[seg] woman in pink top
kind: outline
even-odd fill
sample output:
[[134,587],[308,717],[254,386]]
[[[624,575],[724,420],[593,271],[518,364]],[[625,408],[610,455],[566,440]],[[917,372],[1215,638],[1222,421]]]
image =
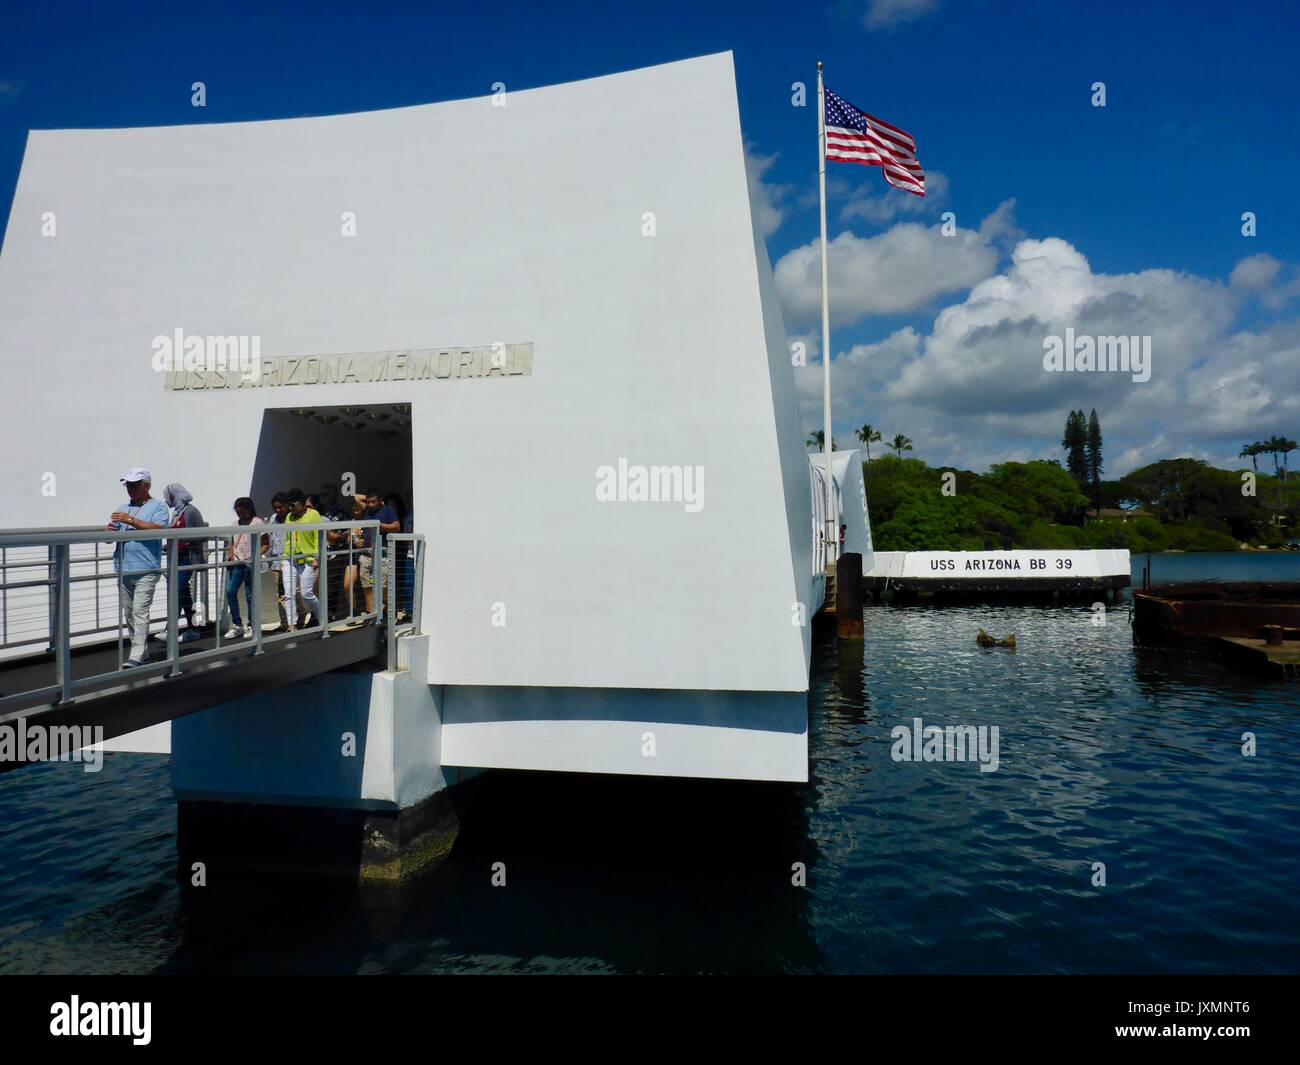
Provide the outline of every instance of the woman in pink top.
[[[265,554],[270,544],[264,537],[255,537],[250,533],[234,536],[227,552],[227,561],[229,565],[226,587],[226,598],[232,621],[232,628],[226,632],[225,639],[236,639],[250,635],[253,618],[252,583],[256,578],[252,564],[255,552],[254,541],[258,543],[256,554]],[[253,501],[246,496],[235,500],[234,509],[239,526],[264,524],[261,518],[256,516]],[[241,583],[244,589],[250,624],[246,630],[242,622],[237,597]]]

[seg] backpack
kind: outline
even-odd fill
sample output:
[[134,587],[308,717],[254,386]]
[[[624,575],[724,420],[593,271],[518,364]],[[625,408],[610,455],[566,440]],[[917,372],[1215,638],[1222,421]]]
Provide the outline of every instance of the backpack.
[[[186,504],[178,516],[179,524],[173,527],[182,528],[204,528],[208,526],[201,513],[191,501]],[[178,541],[178,548],[183,555],[187,555],[192,559],[200,559],[204,554],[208,542],[205,538],[196,540],[184,540]]]

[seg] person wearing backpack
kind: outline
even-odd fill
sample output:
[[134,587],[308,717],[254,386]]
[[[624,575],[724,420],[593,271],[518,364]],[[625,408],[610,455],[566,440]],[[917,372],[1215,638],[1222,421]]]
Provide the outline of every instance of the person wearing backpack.
[[[170,528],[198,529],[207,525],[203,517],[193,500],[193,496],[182,483],[168,484],[164,491],[164,500],[171,510]],[[189,642],[200,638],[200,625],[196,613],[192,590],[192,581],[195,571],[179,568],[178,573],[178,602],[180,611],[186,621],[186,630],[180,637],[181,642]],[[202,565],[204,561],[204,540],[174,540],[171,546],[177,551],[177,567]]]

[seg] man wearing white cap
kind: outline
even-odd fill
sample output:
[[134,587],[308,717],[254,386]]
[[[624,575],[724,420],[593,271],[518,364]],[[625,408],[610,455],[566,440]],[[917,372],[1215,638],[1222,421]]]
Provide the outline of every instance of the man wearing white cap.
[[[118,572],[121,608],[127,619],[131,641],[131,653],[123,668],[142,666],[146,663],[148,626],[152,600],[160,577],[161,555],[161,540],[118,541],[114,554],[114,568]],[[151,473],[144,468],[131,468],[120,480],[128,492],[128,503],[112,513],[107,531],[135,531],[167,528],[168,514],[164,503],[150,497]]]

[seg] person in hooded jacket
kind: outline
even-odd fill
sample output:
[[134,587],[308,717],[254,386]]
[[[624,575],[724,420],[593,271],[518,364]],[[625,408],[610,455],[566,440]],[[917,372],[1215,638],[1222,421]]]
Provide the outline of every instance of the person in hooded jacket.
[[[193,496],[183,484],[173,482],[164,489],[164,500],[171,511],[170,528],[200,528],[207,524],[193,500]],[[185,642],[200,639],[200,626],[196,613],[192,589],[195,571],[179,568],[178,573],[178,603],[180,612],[186,622],[186,628],[179,638]],[[203,565],[204,559],[204,541],[199,539],[173,541],[172,546],[178,551],[177,562],[178,567]]]

